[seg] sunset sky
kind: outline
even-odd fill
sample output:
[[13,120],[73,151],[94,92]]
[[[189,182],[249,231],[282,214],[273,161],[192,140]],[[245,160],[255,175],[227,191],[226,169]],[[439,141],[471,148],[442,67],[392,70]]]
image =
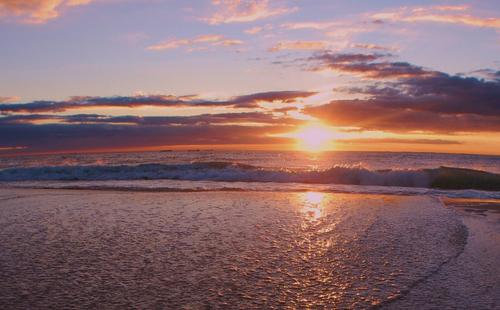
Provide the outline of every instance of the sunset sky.
[[347,1],[325,0],[199,0],[193,1],[155,0],[0,0],[0,154],[189,148],[416,151],[500,154],[500,1]]

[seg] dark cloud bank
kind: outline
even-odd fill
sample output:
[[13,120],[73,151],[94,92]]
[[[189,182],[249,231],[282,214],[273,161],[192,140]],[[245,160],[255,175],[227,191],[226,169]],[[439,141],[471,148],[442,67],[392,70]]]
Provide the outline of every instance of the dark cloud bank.
[[365,99],[345,100],[335,100],[322,106],[308,108],[305,112],[336,125],[400,132],[420,131],[446,133],[469,132],[500,132],[500,80],[492,73],[490,79],[452,75],[428,69],[405,62],[391,62],[387,60],[390,56],[386,54],[342,54],[322,53],[308,59],[311,70],[331,70],[342,73],[356,74],[370,82],[368,86],[344,88],[340,90],[352,94],[362,95]]
[[[54,113],[85,108],[106,107],[126,107],[153,106],[169,108],[190,106],[207,107],[258,108],[260,102],[276,102],[287,104],[314,95],[314,92],[287,91],[274,91],[234,97],[224,101],[212,101],[200,100],[193,97],[153,96],[127,97],[75,97],[65,101],[38,101],[22,104],[0,104],[0,111],[3,115],[0,119],[0,146],[8,151],[31,152],[124,148],[135,148],[157,146],[180,145],[253,144],[287,143],[289,139],[268,137],[269,135],[291,130],[289,126],[298,124],[302,122],[285,116],[277,118],[271,111],[206,114],[190,116],[110,116],[94,114],[85,114],[63,115]],[[284,112],[281,107],[275,112]],[[13,147],[26,147],[22,149],[13,149]]]

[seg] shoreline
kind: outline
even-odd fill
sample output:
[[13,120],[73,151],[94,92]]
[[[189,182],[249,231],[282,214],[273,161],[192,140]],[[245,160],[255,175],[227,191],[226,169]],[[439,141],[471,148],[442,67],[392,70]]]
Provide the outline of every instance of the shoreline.
[[404,196],[426,196],[441,199],[442,204],[446,200],[466,200],[470,202],[479,201],[500,201],[500,192],[496,191],[462,190],[446,190],[431,188],[384,186],[341,184],[282,183],[270,182],[236,182],[173,180],[113,180],[91,181],[78,181],[40,181],[0,182],[0,190],[43,190],[117,192],[158,193],[173,193],[177,192],[186,193],[206,192],[279,193],[295,193],[318,192],[328,194],[350,194],[373,195]]

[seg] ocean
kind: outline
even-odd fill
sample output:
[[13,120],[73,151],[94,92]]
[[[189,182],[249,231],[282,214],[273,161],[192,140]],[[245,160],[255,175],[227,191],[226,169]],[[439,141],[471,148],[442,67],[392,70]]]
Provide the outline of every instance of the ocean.
[[224,151],[204,150],[176,151],[166,150],[155,152],[76,154],[24,156],[6,157],[0,158],[0,182],[7,186],[47,188],[102,189],[162,191],[199,191],[222,190],[245,191],[308,191],[401,194],[419,194],[466,198],[500,198],[500,156],[428,153],[356,152],[332,152],[312,153],[288,151]]

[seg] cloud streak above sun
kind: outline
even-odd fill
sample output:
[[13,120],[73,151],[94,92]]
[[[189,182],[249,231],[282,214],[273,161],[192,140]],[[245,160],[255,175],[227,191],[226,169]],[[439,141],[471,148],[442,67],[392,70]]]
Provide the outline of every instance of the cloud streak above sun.
[[51,114],[20,114],[7,116],[0,119],[0,124],[40,124],[41,122],[54,121],[60,124],[112,124],[154,126],[198,125],[226,125],[239,123],[240,125],[253,124],[281,126],[290,125],[297,125],[305,122],[290,117],[276,116],[272,113],[266,112],[241,112],[237,113],[229,113],[207,114],[188,116],[135,116],[131,115],[119,116],[111,116],[95,114],[57,115]]

